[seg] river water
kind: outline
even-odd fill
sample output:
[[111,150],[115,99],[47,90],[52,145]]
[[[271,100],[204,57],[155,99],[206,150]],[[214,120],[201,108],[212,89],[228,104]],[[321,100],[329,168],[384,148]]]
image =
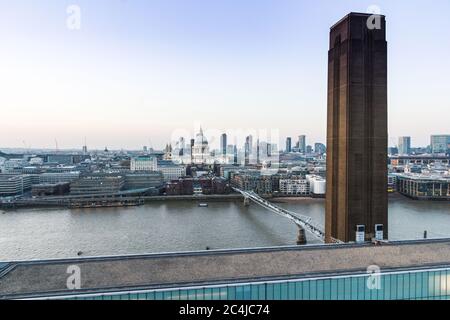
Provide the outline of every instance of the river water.
[[[246,248],[295,245],[297,234],[297,227],[288,220],[253,204],[249,207],[244,207],[242,201],[210,202],[208,208],[199,208],[196,202],[189,201],[157,202],[140,207],[89,209],[27,209],[0,213],[0,261],[75,257],[80,250],[84,256],[93,256],[205,250],[207,246],[212,249]],[[389,230],[391,240],[421,239],[426,229],[430,238],[450,237],[450,202],[420,202],[411,200],[395,194],[389,200]],[[324,199],[302,199],[278,205],[295,212],[310,216],[320,224],[324,224]],[[313,237],[308,235],[309,243],[319,243]]]

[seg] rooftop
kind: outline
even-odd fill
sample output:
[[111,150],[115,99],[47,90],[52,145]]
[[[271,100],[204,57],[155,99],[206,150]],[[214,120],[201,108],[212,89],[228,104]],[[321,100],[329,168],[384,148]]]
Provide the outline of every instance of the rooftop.
[[[0,267],[0,298],[14,298],[106,292],[200,285],[205,283],[212,284],[284,279],[355,273],[365,273],[369,265],[378,265],[383,271],[416,268],[450,266],[450,239],[406,242],[394,242],[377,246],[369,244],[363,245],[332,245],[236,250],[212,251],[184,253],[124,256],[58,260],[13,262]],[[81,268],[82,289],[75,292],[67,290],[66,283],[68,277],[67,268],[75,264]]]
[[[345,16],[337,22],[330,28],[332,29],[334,28],[350,17],[363,17],[367,18],[375,14],[373,13],[365,13],[351,12]],[[384,17],[386,16],[379,14],[379,16]]]
[[399,173],[395,174],[392,174],[392,175],[403,178],[420,181],[433,181],[450,182],[450,175],[446,175],[435,173],[428,174],[420,173]]

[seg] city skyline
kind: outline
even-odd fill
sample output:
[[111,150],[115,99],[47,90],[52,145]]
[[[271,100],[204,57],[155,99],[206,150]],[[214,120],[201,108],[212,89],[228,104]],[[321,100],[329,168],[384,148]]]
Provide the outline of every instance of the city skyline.
[[[112,300],[187,301],[164,310],[180,317],[276,316],[271,301],[443,300],[449,297],[450,246],[450,138],[446,97],[446,41],[432,28],[450,25],[442,11],[434,15],[417,7],[422,0],[404,8],[405,0],[368,6],[367,11],[357,9],[356,0],[319,0],[320,9],[304,0],[152,0],[104,0],[37,5],[29,0],[19,0],[3,14],[0,1],[0,25],[7,54],[0,61],[2,119],[0,144],[0,300]],[[244,301],[244,303],[193,307],[192,301]],[[328,24],[326,48],[322,48],[322,24]],[[415,15],[425,26],[412,30]],[[450,9],[450,4],[442,4],[439,10]],[[2,147],[5,140],[16,148]],[[245,301],[270,301],[251,305]]]
[[[0,77],[4,93],[0,99],[3,109],[3,118],[15,121],[4,121],[0,129],[0,148],[55,148],[55,137],[60,149],[81,148],[85,136],[91,149],[141,149],[145,144],[161,150],[177,128],[189,129],[199,122],[210,128],[236,128],[280,129],[280,137],[294,137],[306,133],[311,144],[326,141],[326,56],[328,27],[348,11],[366,12],[373,3],[364,1],[321,1],[320,10],[306,1],[287,1],[253,1],[242,3],[235,1],[195,1],[187,5],[180,1],[128,2],[99,2],[77,1],[81,14],[81,30],[69,30],[66,25],[67,4],[48,3],[30,6],[30,1],[1,4],[1,33],[5,50],[0,63],[3,71]],[[448,100],[444,97],[447,81],[445,75],[450,66],[446,58],[450,49],[450,44],[440,41],[450,26],[446,13],[450,7],[449,1],[437,1],[431,6],[423,1],[379,1],[377,5],[390,21],[389,48],[389,145],[393,147],[400,136],[411,136],[413,146],[428,146],[432,134],[447,134],[448,122],[443,115],[448,109]],[[422,46],[417,46],[417,37],[421,39]],[[414,79],[434,79],[419,82]]]

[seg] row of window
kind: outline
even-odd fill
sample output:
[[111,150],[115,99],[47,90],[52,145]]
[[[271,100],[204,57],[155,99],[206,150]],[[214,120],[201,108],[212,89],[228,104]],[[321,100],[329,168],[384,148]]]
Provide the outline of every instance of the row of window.
[[114,294],[105,294],[73,297],[70,299],[119,300],[410,300],[447,299],[450,295],[450,269],[419,271],[374,275],[353,276],[291,281],[258,283],[237,285],[209,286],[193,288],[185,288]]

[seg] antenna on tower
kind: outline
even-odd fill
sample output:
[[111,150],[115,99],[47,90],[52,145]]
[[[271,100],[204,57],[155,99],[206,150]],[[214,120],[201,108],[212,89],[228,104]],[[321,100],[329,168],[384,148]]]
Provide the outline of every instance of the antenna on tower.
[[58,146],[58,142],[56,138],[55,139],[56,152],[60,151],[59,150]]

